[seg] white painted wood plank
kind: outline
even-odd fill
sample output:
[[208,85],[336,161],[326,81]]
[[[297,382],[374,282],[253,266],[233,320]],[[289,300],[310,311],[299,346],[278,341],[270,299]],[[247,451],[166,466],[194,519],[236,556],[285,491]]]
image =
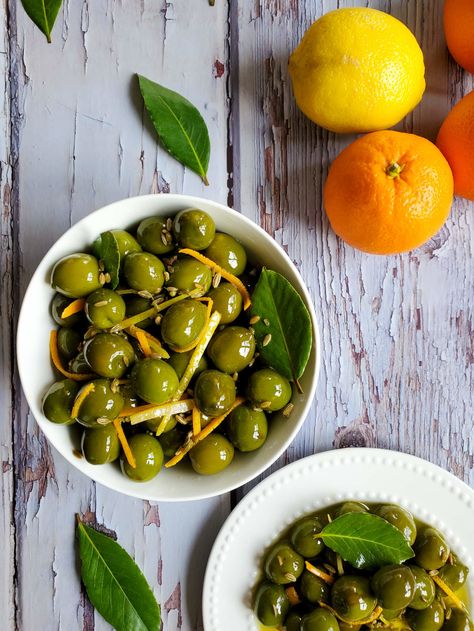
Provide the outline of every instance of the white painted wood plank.
[[[311,22],[323,13],[339,6],[367,6],[366,2],[298,1],[241,3],[234,10],[237,21],[239,63],[234,124],[234,135],[240,135],[240,156],[234,157],[236,171],[241,172],[234,193],[244,213],[264,226],[288,252],[298,266],[312,293],[321,328],[323,365],[315,404],[300,435],[275,467],[305,455],[335,446],[374,445],[411,452],[444,466],[468,482],[474,484],[474,458],[472,406],[473,396],[472,329],[473,303],[472,280],[474,223],[473,204],[456,199],[450,219],[437,237],[415,252],[397,257],[374,257],[360,253],[339,241],[331,231],[322,207],[322,188],[330,161],[354,138],[334,135],[315,126],[296,109],[287,70],[288,57]],[[421,105],[399,127],[434,138],[441,122],[453,102],[473,87],[472,77],[449,62],[443,36],[441,11],[436,0],[415,3],[372,1],[368,5],[391,12],[414,30],[426,54],[428,90]]]
[[[225,202],[227,198],[227,110],[225,77],[227,20],[226,7],[192,6],[147,0],[128,3],[103,0],[97,3],[65,1],[53,34],[53,45],[48,45],[22,12],[18,11],[19,72],[24,72],[21,96],[23,127],[21,131],[20,178],[20,240],[22,269],[22,291],[44,252],[62,232],[84,215],[109,202],[132,195],[169,190],[204,195]],[[16,434],[18,488],[16,518],[18,545],[18,626],[24,631],[36,629],[111,629],[81,597],[74,552],[74,514],[78,511],[117,534],[120,543],[137,559],[162,605],[165,631],[201,629],[200,592],[206,558],[216,532],[228,511],[227,497],[184,505],[155,506],[123,497],[88,481],[51,451],[23,403]],[[212,152],[209,174],[210,186],[206,188],[197,176],[184,169],[157,146],[156,137],[143,112],[134,75],[137,71],[186,95],[202,111],[211,132]],[[203,20],[213,20],[212,34],[202,28]],[[189,559],[195,561],[191,572]]]

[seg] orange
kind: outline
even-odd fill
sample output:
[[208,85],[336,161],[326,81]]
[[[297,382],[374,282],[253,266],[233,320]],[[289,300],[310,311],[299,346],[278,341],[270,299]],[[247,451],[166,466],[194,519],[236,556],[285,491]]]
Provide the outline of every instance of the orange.
[[426,139],[412,134],[393,131],[378,131],[360,137],[340,153],[331,166],[324,189],[324,203],[332,228],[344,240],[358,249],[375,254],[393,254],[414,249],[429,239],[441,228],[449,213],[453,196],[453,176],[448,163],[436,146]]
[[437,140],[437,145],[448,161],[452,169],[454,177],[454,190],[456,194],[474,201],[474,90],[456,104],[443,123],[439,132]]
[[457,63],[470,72],[474,73],[474,0],[446,0],[444,10],[444,25],[447,44],[450,51]]

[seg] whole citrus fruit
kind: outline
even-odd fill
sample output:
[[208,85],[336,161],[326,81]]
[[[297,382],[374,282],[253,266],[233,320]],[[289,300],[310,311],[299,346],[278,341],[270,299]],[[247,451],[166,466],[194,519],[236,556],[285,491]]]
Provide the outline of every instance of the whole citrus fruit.
[[359,138],[342,151],[332,164],[324,187],[324,203],[332,228],[343,240],[363,251],[376,254],[393,254],[414,249],[429,239],[441,228],[449,213],[453,196],[453,176],[447,161],[433,143],[416,135],[393,131],[377,131]]
[[454,177],[454,193],[474,201],[474,90],[455,105],[441,126],[436,143],[450,164]]
[[474,74],[474,4],[473,0],[446,0],[444,11],[444,25],[447,44],[450,51],[457,63],[470,72]]
[[389,128],[397,123],[419,103],[425,90],[423,54],[413,34],[402,22],[384,12],[368,8],[343,8],[329,12],[313,23],[290,58],[289,69],[296,101],[303,113],[320,126],[339,133],[364,132]]

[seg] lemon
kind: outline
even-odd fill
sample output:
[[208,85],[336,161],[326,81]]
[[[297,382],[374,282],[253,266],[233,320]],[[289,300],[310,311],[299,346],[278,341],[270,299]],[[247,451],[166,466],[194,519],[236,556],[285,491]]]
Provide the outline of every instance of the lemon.
[[396,124],[420,102],[425,89],[423,54],[412,32],[400,21],[384,12],[368,8],[344,8],[329,12],[313,23],[290,58],[289,69],[296,101],[303,113],[316,123],[332,131],[343,133],[376,131],[389,128]]

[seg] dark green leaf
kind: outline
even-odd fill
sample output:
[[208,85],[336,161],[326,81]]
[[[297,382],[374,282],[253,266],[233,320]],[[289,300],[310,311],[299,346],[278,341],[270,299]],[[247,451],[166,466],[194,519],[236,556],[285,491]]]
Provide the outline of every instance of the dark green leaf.
[[[312,327],[309,313],[302,299],[286,278],[276,272],[263,268],[252,296],[251,316],[260,316],[260,321],[253,325],[260,356],[264,363],[272,367],[287,378],[296,382],[303,374],[309,358],[312,346]],[[271,334],[271,338],[266,337]]]
[[49,44],[51,41],[51,34],[57,15],[62,3],[62,0],[21,0],[23,7],[28,15],[32,20],[45,35]]
[[140,88],[146,108],[156,130],[162,145],[173,157],[199,175],[207,186],[207,175],[210,153],[210,141],[206,124],[196,107],[181,95],[138,74]]
[[96,246],[100,252],[99,257],[102,261],[106,272],[110,274],[111,280],[110,279],[111,288],[114,289],[118,286],[119,282],[120,260],[120,253],[116,238],[112,232],[108,231],[100,234],[100,240]]
[[134,561],[122,547],[109,537],[98,532],[79,521],[77,527],[81,565],[81,574],[89,599],[100,614],[118,631],[160,631],[160,609],[145,578]]
[[327,547],[340,554],[343,559],[357,569],[366,569],[391,564],[399,564],[413,557],[414,553],[401,531],[379,516],[368,513],[347,513],[337,518],[325,527],[320,535]]

